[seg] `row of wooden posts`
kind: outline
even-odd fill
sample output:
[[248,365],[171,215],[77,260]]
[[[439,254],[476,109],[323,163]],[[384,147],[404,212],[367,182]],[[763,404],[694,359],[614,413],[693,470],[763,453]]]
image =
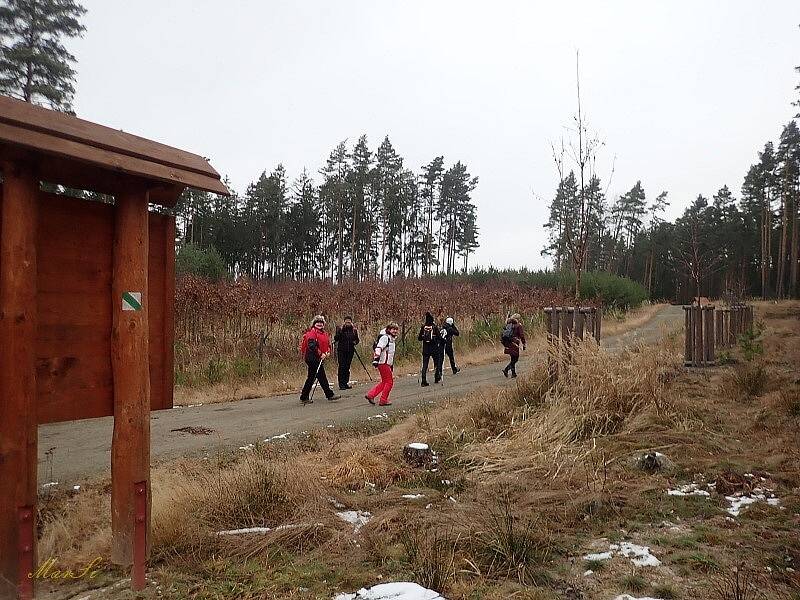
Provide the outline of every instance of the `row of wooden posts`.
[[702,367],[716,364],[716,348],[727,348],[735,345],[739,335],[751,330],[753,325],[753,305],[737,304],[725,307],[716,307],[710,304],[701,306],[697,305],[684,306],[685,316],[685,339],[684,360],[686,366]]
[[584,340],[593,339],[599,344],[601,333],[602,309],[595,307],[554,307],[544,308],[545,323],[547,330],[548,352],[548,370],[550,386],[556,382],[562,363],[569,358],[569,350],[571,343],[574,339]]

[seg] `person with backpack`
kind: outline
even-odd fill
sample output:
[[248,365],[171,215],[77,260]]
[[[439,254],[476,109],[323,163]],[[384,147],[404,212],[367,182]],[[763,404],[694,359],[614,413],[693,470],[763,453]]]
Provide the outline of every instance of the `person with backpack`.
[[427,381],[428,366],[431,358],[433,358],[434,370],[434,382],[439,383],[442,378],[442,371],[443,355],[442,348],[443,344],[439,327],[435,324],[434,317],[430,312],[426,312],[424,323],[419,332],[418,336],[418,340],[422,342],[422,358],[423,358],[421,375],[422,379],[421,384],[424,388],[430,385]]
[[300,353],[308,369],[307,378],[302,389],[300,396],[301,403],[306,404],[313,402],[309,395],[315,380],[318,380],[328,401],[338,400],[340,396],[336,395],[329,385],[323,364],[324,360],[330,355],[331,348],[329,335],[325,331],[325,317],[317,314],[312,321],[310,329],[303,335],[300,346]]
[[353,388],[349,385],[350,375],[350,369],[356,347],[359,342],[359,337],[358,332],[353,323],[352,317],[346,316],[341,327],[337,327],[334,337],[336,345],[336,349],[338,365],[338,371],[337,375],[339,390],[345,390]]
[[394,384],[393,365],[395,353],[395,340],[399,332],[399,325],[395,322],[390,322],[380,333],[374,347],[372,365],[377,368],[381,379],[365,396],[366,400],[371,404],[375,405],[375,400],[380,395],[379,406],[387,406],[392,404],[388,397]]
[[441,336],[443,341],[444,351],[448,358],[452,371],[454,375],[460,372],[461,369],[456,366],[453,347],[454,337],[459,336],[458,328],[455,326],[453,318],[448,316],[446,319],[444,324],[441,329]]
[[504,353],[510,355],[510,363],[502,370],[505,377],[507,377],[510,370],[512,378],[517,377],[516,368],[520,353],[520,345],[524,351],[526,345],[526,341],[520,315],[516,313],[508,318],[505,326],[501,334],[501,342],[505,348]]

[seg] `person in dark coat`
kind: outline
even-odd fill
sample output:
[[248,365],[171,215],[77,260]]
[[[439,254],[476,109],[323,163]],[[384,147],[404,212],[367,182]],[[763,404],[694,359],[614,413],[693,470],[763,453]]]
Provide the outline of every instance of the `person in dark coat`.
[[457,374],[461,369],[456,366],[453,347],[454,337],[459,336],[458,328],[455,326],[453,317],[447,317],[444,324],[441,329],[441,335],[444,346],[444,352],[448,357],[453,374]]
[[435,324],[434,317],[430,312],[426,312],[424,323],[419,332],[418,336],[418,340],[422,342],[422,358],[423,358],[421,375],[422,379],[421,385],[424,387],[430,385],[427,381],[427,376],[428,366],[431,358],[433,358],[435,383],[440,383],[442,376],[442,341],[439,327]]
[[520,315],[514,314],[506,321],[506,331],[510,331],[510,341],[504,343],[505,348],[504,353],[510,355],[510,362],[503,370],[504,377],[508,377],[510,371],[512,377],[517,377],[516,368],[520,353],[520,347],[524,350],[526,345],[526,341]]
[[334,337],[336,347],[338,366],[338,385],[340,390],[352,389],[349,384],[350,376],[350,369],[356,347],[359,342],[359,337],[358,332],[353,323],[352,317],[346,316],[341,327],[337,327]]
[[330,386],[324,369],[323,362],[330,354],[330,339],[325,329],[325,317],[318,315],[313,318],[311,327],[303,336],[300,346],[300,353],[308,368],[307,378],[302,389],[300,396],[301,403],[306,404],[314,401],[309,396],[315,379],[319,381],[327,399],[331,401],[339,399]]

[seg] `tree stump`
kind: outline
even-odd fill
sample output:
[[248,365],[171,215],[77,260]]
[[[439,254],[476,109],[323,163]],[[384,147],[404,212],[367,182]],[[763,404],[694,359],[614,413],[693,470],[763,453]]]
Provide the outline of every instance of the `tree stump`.
[[403,456],[405,461],[409,464],[415,467],[422,467],[429,464],[433,461],[433,452],[427,444],[417,442],[406,444],[403,450]]

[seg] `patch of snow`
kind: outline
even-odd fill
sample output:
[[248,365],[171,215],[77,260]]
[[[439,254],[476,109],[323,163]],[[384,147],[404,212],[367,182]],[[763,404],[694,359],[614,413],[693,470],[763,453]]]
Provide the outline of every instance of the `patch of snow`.
[[366,419],[369,421],[375,419],[388,419],[388,414],[384,412],[385,413],[382,413],[370,416]]
[[623,594],[614,598],[614,600],[661,600],[661,599],[649,597],[645,597],[637,598],[632,596],[628,594]]
[[415,583],[407,582],[394,582],[375,585],[369,589],[363,588],[352,594],[345,593],[335,596],[333,600],[446,600],[438,592],[425,588]]
[[432,507],[432,503],[430,503],[425,506],[425,509],[430,509]]
[[745,506],[759,502],[765,502],[769,505],[775,507],[780,507],[780,500],[774,496],[770,490],[765,490],[761,488],[755,488],[751,494],[728,496],[724,497],[731,505],[727,508],[727,512],[734,517],[739,516],[742,510]]
[[49,482],[44,484],[43,483],[41,487],[44,489],[50,488],[55,486],[59,485],[59,482],[57,481],[52,481],[54,482]]
[[676,489],[667,491],[667,495],[674,496],[695,496],[710,497],[710,493],[707,491],[700,488],[698,484],[692,483],[681,486]]
[[612,558],[613,554],[610,550],[607,552],[597,553],[585,555],[583,558],[588,561],[597,561],[608,560]]
[[635,566],[658,566],[662,563],[651,553],[649,548],[628,542],[622,542],[619,544],[609,544],[609,551],[585,555],[583,559],[587,561],[599,561],[611,559],[615,554],[623,556],[630,559]]
[[372,516],[371,513],[351,510],[349,511],[342,511],[335,514],[344,521],[353,525],[354,529],[354,533],[358,533],[362,527],[368,523]]
[[254,527],[250,528],[247,528],[231,530],[226,530],[217,532],[216,535],[220,536],[233,535],[251,534],[253,533],[264,534],[272,531],[272,528],[264,527]]
[[408,447],[415,450],[428,450],[429,446],[427,444],[415,442],[414,443],[410,443],[406,446]]
[[270,442],[276,440],[284,440],[288,438],[291,434],[290,432],[288,432],[281,434],[272,436],[267,438],[262,441],[265,443]]
[[74,485],[73,488],[74,491],[79,491],[81,488],[81,486],[79,485]]
[[247,444],[246,446],[242,446],[238,448],[239,450],[246,451],[252,450],[254,448],[254,444],[250,443],[252,444]]
[[591,570],[586,570],[583,575],[586,577],[590,576],[594,574],[594,571],[590,569]]
[[619,545],[613,544],[609,546],[611,550],[616,550],[624,556],[631,559],[632,563],[636,566],[659,566],[662,562],[651,554],[649,548],[645,546],[641,546],[628,542],[621,542]]
[[406,494],[401,496],[403,497],[401,498],[412,500],[421,499],[419,498],[423,498],[426,496],[423,494]]

